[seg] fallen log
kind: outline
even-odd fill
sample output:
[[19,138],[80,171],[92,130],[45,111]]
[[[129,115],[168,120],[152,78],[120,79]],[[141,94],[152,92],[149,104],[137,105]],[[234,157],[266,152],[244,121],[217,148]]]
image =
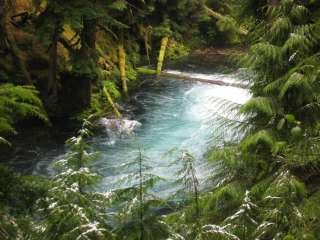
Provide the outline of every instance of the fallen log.
[[202,82],[216,85],[225,86],[230,86],[240,88],[247,88],[249,87],[245,84],[241,83],[234,83],[226,82],[218,80],[205,79],[192,77],[184,75],[174,73],[162,72],[160,76],[161,77],[171,77],[178,80],[193,81]]

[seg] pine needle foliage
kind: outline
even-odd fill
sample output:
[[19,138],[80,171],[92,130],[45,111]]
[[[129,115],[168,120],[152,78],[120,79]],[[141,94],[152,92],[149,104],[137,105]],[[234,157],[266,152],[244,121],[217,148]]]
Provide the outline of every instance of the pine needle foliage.
[[107,214],[105,205],[108,203],[108,198],[101,194],[96,193],[89,188],[101,178],[96,174],[91,172],[88,165],[91,160],[95,158],[96,153],[90,152],[85,139],[91,134],[88,129],[91,125],[90,120],[85,120],[82,127],[79,131],[77,136],[71,138],[67,141],[70,151],[65,158],[56,162],[57,167],[60,169],[58,174],[54,177],[53,182],[54,186],[48,191],[48,196],[39,203],[42,207],[38,212],[45,218],[41,224],[43,230],[39,234],[47,239],[77,239],[81,240],[90,239],[114,239],[107,222]]
[[113,219],[114,231],[117,236],[117,239],[138,240],[166,239],[171,235],[169,227],[162,219],[161,210],[171,208],[165,200],[153,195],[150,191],[161,178],[149,172],[151,169],[147,162],[147,157],[143,155],[142,151],[139,149],[137,158],[132,162],[125,166],[136,170],[118,183],[122,186],[125,181],[129,186],[113,190],[110,205],[111,208],[116,208],[117,214]]
[[177,173],[179,179],[178,180],[179,183],[182,184],[183,188],[182,190],[191,196],[192,202],[194,206],[195,212],[195,221],[196,219],[196,222],[200,215],[200,202],[199,204],[200,192],[199,185],[200,185],[195,167],[195,163],[196,159],[189,153],[185,151],[181,152],[181,156],[178,160],[178,162],[182,163],[182,167],[181,168]]

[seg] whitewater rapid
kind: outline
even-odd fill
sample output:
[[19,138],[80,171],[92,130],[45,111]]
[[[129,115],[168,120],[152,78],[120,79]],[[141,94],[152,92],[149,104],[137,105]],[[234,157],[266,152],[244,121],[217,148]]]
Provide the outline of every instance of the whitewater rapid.
[[[227,107],[243,105],[250,97],[248,89],[197,82],[179,81],[171,78],[151,84],[146,91],[142,91],[134,97],[136,109],[133,120],[139,122],[139,127],[135,129],[131,136],[124,138],[119,138],[115,141],[111,141],[103,135],[93,143],[102,153],[102,157],[93,165],[99,170],[101,175],[105,176],[103,181],[100,185],[101,191],[107,191],[114,188],[127,187],[134,184],[134,180],[127,181],[128,176],[132,177],[137,169],[136,167],[128,167],[139,155],[141,151],[145,157],[144,161],[151,167],[146,173],[154,174],[162,179],[155,187],[154,192],[160,195],[170,195],[179,188],[174,183],[177,177],[177,173],[181,167],[181,163],[175,161],[186,151],[194,157],[199,180],[206,178],[208,174],[208,162],[203,158],[208,149],[221,134],[225,134],[219,125],[217,119],[221,117],[232,120],[239,117],[236,112],[230,111]],[[236,74],[200,74],[194,73],[193,75],[221,81],[228,83],[241,81]]]
[[[162,179],[153,187],[152,192],[160,196],[169,196],[179,189],[179,184],[176,184],[177,174],[182,164],[177,160],[187,152],[195,158],[195,165],[200,182],[207,177],[212,169],[208,164],[204,156],[208,149],[216,144],[221,140],[221,135],[225,140],[229,137],[224,128],[220,128],[221,119],[235,119],[239,117],[236,112],[231,109],[244,103],[251,97],[247,89],[193,81],[185,81],[177,80],[172,77],[167,77],[160,80],[148,81],[141,90],[134,95],[130,104],[126,109],[130,109],[130,113],[126,114],[127,118],[120,121],[113,119],[102,118],[98,123],[102,127],[99,133],[91,138],[89,143],[93,149],[100,153],[97,159],[92,162],[92,169],[102,175],[102,181],[97,187],[99,191],[104,192],[119,188],[129,187],[137,183],[137,165],[133,164],[142,152],[144,165],[148,166],[144,172],[145,175],[154,174]],[[63,146],[55,147],[48,146],[43,149],[37,149],[37,158],[33,159],[32,174],[41,175],[50,175],[55,174],[51,164],[56,160],[63,158],[66,150]],[[210,74],[178,72],[174,74],[184,74],[215,81],[222,81],[226,83],[237,83],[242,81],[240,74],[222,74],[218,73]]]

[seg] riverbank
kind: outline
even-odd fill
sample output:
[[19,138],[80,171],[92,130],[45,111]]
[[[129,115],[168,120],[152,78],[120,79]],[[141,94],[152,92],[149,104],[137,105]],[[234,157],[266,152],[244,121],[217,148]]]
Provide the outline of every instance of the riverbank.
[[166,69],[171,68],[182,71],[198,69],[199,72],[206,73],[209,69],[218,72],[222,73],[226,73],[234,71],[239,67],[237,63],[237,58],[248,50],[244,47],[238,47],[220,48],[216,48],[212,47],[210,48],[205,48],[197,49],[193,51],[186,57],[179,59],[178,61],[172,62],[169,61],[166,65]]
[[[159,121],[164,118],[166,111],[172,111],[168,105],[170,103],[164,103],[163,110],[154,112],[150,110],[153,105],[157,106],[159,101],[165,101],[167,97],[166,91],[170,91],[167,94],[173,94],[170,98],[175,105],[175,90],[181,98],[181,104],[189,104],[183,100],[184,93],[180,88],[187,92],[189,87],[197,88],[200,92],[195,92],[187,96],[194,101],[198,102],[199,106],[193,109],[205,112],[212,108],[210,100],[215,97],[210,95],[210,91],[200,86],[208,86],[219,98],[229,96],[227,92],[223,96],[213,89],[220,89],[220,92],[229,89],[235,94],[236,88],[227,86],[230,80],[237,78],[237,75],[226,75],[207,69],[207,72],[213,72],[210,74],[203,74],[209,78],[219,79],[226,86],[220,86],[210,83],[198,83],[190,81],[183,82],[172,76],[163,77],[159,80],[155,80],[153,76],[145,77],[144,83],[126,102],[120,109],[124,109],[123,114],[127,119],[136,120],[142,123],[142,127],[136,130],[139,132],[146,127],[145,121],[149,122],[149,118]],[[44,175],[48,174],[48,167],[53,160],[64,152],[64,141],[75,134],[76,126],[72,124],[68,125],[64,124],[47,129],[30,129],[17,136],[17,140],[12,152],[7,154],[1,158],[3,162],[8,162],[17,169],[29,174],[32,173]],[[106,129],[100,128],[97,136],[102,145],[98,147],[103,152],[107,151],[103,148],[115,148],[112,143],[119,140],[130,141],[131,136],[125,136],[120,137],[115,133],[114,137],[111,129]],[[179,126],[179,120],[183,121],[185,115],[181,116],[181,119],[173,113],[168,113],[168,117],[174,117],[167,120],[169,124],[172,119],[175,125]],[[121,161],[121,144],[113,152],[106,155],[119,156]],[[195,133],[181,129],[181,133],[189,133],[190,137]],[[189,71],[181,74],[192,75],[192,68]],[[210,112],[204,113],[199,112],[200,115],[209,116]],[[193,126],[192,119],[185,127]],[[112,119],[114,115],[103,115],[107,118]],[[147,144],[146,140],[141,140],[142,145]],[[150,114],[144,120],[144,114]],[[148,138],[157,138],[151,134]],[[123,156],[123,160],[128,158],[128,156]],[[150,127],[157,127],[150,123]],[[163,97],[158,100],[158,95]],[[155,113],[159,117],[153,117]],[[168,139],[172,135],[168,133]],[[167,143],[168,149],[171,145]],[[193,116],[198,119],[200,116]],[[159,146],[166,146],[159,143]],[[205,149],[206,144],[202,143]],[[150,98],[145,99],[145,95]],[[146,110],[144,105],[148,106]],[[206,124],[202,123],[204,128]],[[176,134],[172,133],[174,138]],[[192,113],[184,113],[188,115]],[[215,110],[212,110],[214,115]],[[112,144],[109,147],[108,143]]]
[[[99,132],[86,139],[86,154],[98,151],[99,153],[86,169],[86,173],[90,170],[99,177],[100,181],[92,186],[95,196],[106,197],[109,203],[104,205],[104,209],[113,213],[108,219],[116,229],[119,222],[118,217],[125,213],[132,214],[127,210],[127,206],[135,207],[138,191],[143,195],[144,215],[153,217],[146,222],[146,226],[150,226],[150,221],[158,221],[163,220],[163,224],[173,226],[172,219],[183,212],[186,218],[192,218],[190,208],[194,201],[193,191],[186,187],[183,181],[194,181],[189,184],[196,184],[197,192],[199,199],[205,198],[211,193],[206,191],[216,187],[209,180],[216,167],[207,161],[206,154],[212,145],[219,144],[229,135],[220,125],[221,118],[231,118],[231,114],[225,115],[222,103],[242,104],[250,97],[244,89],[201,82],[181,81],[171,77],[156,79],[152,77],[131,97],[130,105],[125,108],[129,109],[133,120],[139,123],[133,134],[124,134],[114,131],[113,127],[100,128]],[[46,182],[48,186],[55,183],[55,179],[59,179],[52,167],[52,163],[58,160],[68,161],[70,156],[80,156],[83,150],[82,148],[72,148],[65,149],[64,145],[56,145],[34,142],[35,149],[30,151],[30,147],[25,145],[26,149],[36,155],[30,156],[21,151],[21,163],[26,164],[15,167],[21,173],[44,177],[25,177],[38,183],[27,183],[42,189],[37,185]],[[238,74],[224,74],[213,72],[207,78],[220,78],[222,82],[237,81]],[[73,175],[72,168],[67,168],[67,172],[63,172],[59,176]],[[190,168],[195,174],[192,180],[189,174]],[[17,159],[13,159],[8,165],[14,166]],[[120,225],[132,224],[121,220]],[[30,144],[29,138],[24,138],[25,142]],[[113,203],[113,194],[117,196]],[[25,158],[32,157],[32,162]],[[75,168],[75,174],[80,173]],[[76,185],[71,185],[71,191]],[[50,178],[53,174],[57,178]],[[77,137],[75,143],[81,138]]]
[[[0,161],[4,162],[7,157],[11,158],[15,155],[22,155],[23,149],[30,144],[35,145],[43,143],[60,144],[64,142],[64,140],[73,135],[77,129],[81,126],[81,120],[91,114],[96,114],[110,118],[116,117],[115,116],[112,108],[105,98],[99,94],[92,94],[92,100],[91,107],[69,116],[51,116],[51,125],[46,125],[36,120],[24,121],[17,124],[17,135],[13,135],[8,138],[12,144],[10,147],[6,145],[1,145],[0,151],[4,154],[1,154]],[[200,72],[206,73],[215,72],[228,72],[232,71],[230,59],[233,54],[239,53],[240,50],[232,49],[213,49],[196,50],[187,57],[183,58],[178,61],[172,62],[168,62],[166,65],[167,68],[174,69],[191,72],[196,69]],[[131,96],[138,92],[145,81],[145,79],[150,77],[149,74],[139,73],[132,69],[131,71],[135,77],[128,82]],[[117,107],[126,117],[126,106],[128,102],[130,106],[130,95],[129,98],[119,97],[114,100]],[[32,136],[32,141],[25,141],[25,139],[30,139],[29,135]],[[23,154],[30,155],[34,151],[26,152]],[[51,139],[57,139],[57,141],[51,142]],[[200,60],[202,58],[206,58],[206,61]],[[59,134],[59,132],[63,132],[64,134]],[[154,78],[157,76],[154,76],[150,78]]]

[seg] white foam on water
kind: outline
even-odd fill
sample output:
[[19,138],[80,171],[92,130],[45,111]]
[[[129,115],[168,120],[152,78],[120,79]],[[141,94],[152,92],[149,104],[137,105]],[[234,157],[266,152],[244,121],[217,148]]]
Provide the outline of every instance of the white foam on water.
[[122,134],[128,135],[132,134],[135,129],[141,126],[141,123],[137,122],[139,121],[124,119],[112,119],[102,118],[98,120],[98,125],[102,126],[108,133],[112,132],[120,135],[124,135]]
[[[187,151],[195,157],[198,176],[200,180],[205,178],[210,173],[211,169],[207,167],[207,163],[203,158],[210,144],[208,139],[215,134],[220,134],[221,129],[213,129],[212,121],[219,115],[231,120],[238,119],[237,113],[228,111],[229,104],[241,105],[250,99],[250,94],[247,89],[228,86],[215,85],[210,83],[194,82],[190,84],[179,82],[172,82],[173,86],[167,91],[163,93],[155,92],[149,92],[143,97],[138,99],[143,103],[146,109],[144,113],[139,117],[143,119],[143,125],[138,130],[134,140],[125,140],[116,144],[115,149],[109,152],[110,160],[113,158],[112,164],[115,169],[121,161],[128,162],[133,161],[137,153],[137,148],[138,144],[141,146],[145,156],[147,157],[146,162],[151,168],[150,172],[162,178],[172,182],[177,177],[176,173],[179,167],[172,165],[182,151]],[[193,74],[192,77],[198,77],[222,81],[230,83],[234,83],[238,81],[236,75],[218,74]],[[106,177],[103,184],[105,186],[109,183],[116,183],[118,178],[122,178],[131,174],[130,170],[128,173],[115,173],[114,175]],[[174,190],[175,186],[163,184],[158,190],[160,195],[166,195]],[[178,73],[190,76],[189,73],[176,72]]]
[[[92,138],[90,142],[100,153],[99,158],[92,163],[95,170],[105,178],[98,187],[103,191],[109,191],[119,180],[131,175],[137,170],[133,168],[122,169],[128,164],[136,160],[139,155],[139,148],[143,151],[146,164],[150,166],[150,173],[157,175],[167,181],[160,184],[156,189],[158,196],[164,196],[175,191],[177,186],[171,183],[177,178],[176,173],[180,166],[174,164],[181,152],[187,151],[195,157],[197,172],[200,181],[208,175],[210,170],[203,156],[210,146],[209,139],[212,135],[219,134],[222,130],[214,123],[217,116],[221,116],[228,119],[238,119],[236,112],[231,112],[229,108],[232,104],[241,105],[250,99],[250,92],[246,89],[200,82],[176,81],[168,79],[157,89],[150,88],[137,94],[135,98],[139,111],[136,115],[136,120],[122,119],[123,120],[102,118],[97,122],[103,131],[100,135]],[[172,73],[205,79],[230,83],[236,83],[241,82],[237,74],[212,74],[190,73],[175,71],[169,71]],[[44,157],[34,171],[43,171],[49,160]],[[125,182],[125,186],[131,183]]]
[[116,144],[117,140],[117,139],[127,137],[134,134],[134,131],[142,125],[140,122],[134,120],[122,119],[115,119],[101,118],[97,121],[97,125],[101,127],[106,132],[108,136],[108,140],[104,143],[107,145],[112,145]]
[[233,105],[229,103],[234,103],[234,105],[241,105],[248,101],[251,96],[247,89],[233,87],[229,86],[225,86],[215,85],[209,86],[206,84],[198,84],[192,88],[185,94],[187,98],[191,99],[193,103],[190,107],[190,111],[189,112],[190,118],[193,118],[201,120],[209,120],[213,113],[218,114],[226,118],[231,119],[234,117],[224,106],[228,106]]
[[248,82],[244,80],[240,80],[237,73],[233,74],[206,74],[200,73],[184,72],[176,70],[165,70],[166,73],[178,75],[183,77],[196,78],[194,79],[212,80],[213,82],[218,81],[225,82],[223,83],[230,84],[237,84],[246,83]]

